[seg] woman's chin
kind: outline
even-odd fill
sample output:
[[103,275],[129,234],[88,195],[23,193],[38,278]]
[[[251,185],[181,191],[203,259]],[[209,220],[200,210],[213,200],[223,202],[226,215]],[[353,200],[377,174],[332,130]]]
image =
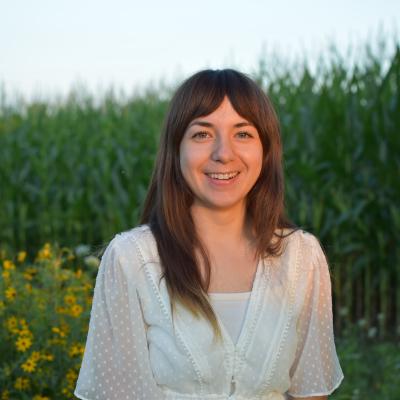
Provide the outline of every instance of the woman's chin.
[[238,212],[243,210],[245,203],[244,205],[244,200],[231,201],[233,200],[231,199],[227,199],[218,201],[214,200],[212,201],[208,200],[200,202],[196,201],[195,201],[193,205],[198,207],[205,208],[206,208],[213,211],[222,211],[226,212],[231,210],[232,212],[236,211]]

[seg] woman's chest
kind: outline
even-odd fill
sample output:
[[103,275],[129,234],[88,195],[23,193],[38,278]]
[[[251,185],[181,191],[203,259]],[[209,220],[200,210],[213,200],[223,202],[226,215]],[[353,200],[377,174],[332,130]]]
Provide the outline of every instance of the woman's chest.
[[269,386],[280,387],[284,391],[288,383],[287,371],[293,358],[296,343],[295,320],[292,299],[293,286],[288,279],[277,279],[271,276],[271,268],[265,268],[260,262],[255,272],[254,280],[241,332],[235,345],[221,323],[223,334],[223,342],[215,344],[211,325],[202,319],[197,319],[187,310],[178,304],[175,314],[171,315],[170,302],[164,279],[156,286],[159,276],[149,265],[147,269],[147,282],[148,292],[141,295],[144,302],[144,318],[148,327],[147,336],[151,365],[157,382],[173,391],[193,392],[206,394],[211,393],[230,393],[232,376],[236,380],[238,393],[253,395],[268,392]]
[[[210,284],[208,288],[208,293],[239,292],[247,292],[252,290],[254,280],[259,262],[248,256],[240,254],[226,254],[211,259],[210,280]],[[204,265],[200,265],[200,269],[203,280],[205,280],[206,272]]]

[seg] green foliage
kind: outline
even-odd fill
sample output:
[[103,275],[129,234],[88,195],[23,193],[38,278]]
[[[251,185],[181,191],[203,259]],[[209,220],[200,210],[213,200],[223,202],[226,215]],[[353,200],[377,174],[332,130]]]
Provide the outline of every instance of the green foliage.
[[[400,47],[388,58],[382,44],[377,55],[368,46],[364,55],[352,70],[335,51],[327,66],[321,61],[314,74],[306,64],[300,69],[280,69],[272,76],[273,66],[267,68],[263,59],[254,76],[273,100],[280,120],[284,149],[287,210],[293,221],[320,237],[332,270],[332,280],[335,297],[336,329],[340,331],[353,321],[365,319],[367,328],[377,327],[382,337],[400,325],[400,267],[399,263],[400,219],[398,178],[400,169],[400,104]],[[75,246],[80,243],[99,244],[110,239],[116,233],[136,225],[149,181],[168,100],[155,91],[119,100],[112,91],[99,100],[81,90],[58,102],[39,101],[9,105],[4,93],[0,103],[0,244],[13,252],[24,248],[31,256],[44,241],[60,240],[65,246]]]
[[369,327],[377,326],[381,335],[385,335],[388,326],[400,325],[400,267],[399,263],[400,217],[399,199],[400,195],[399,175],[400,171],[400,49],[399,45],[389,60],[388,67],[384,70],[384,63],[386,59],[384,43],[381,43],[380,52],[375,55],[368,46],[363,65],[357,64],[351,72],[347,67],[343,59],[336,55],[331,61],[331,65],[325,69],[320,65],[319,74],[312,75],[305,64],[298,83],[294,83],[289,71],[273,79],[267,89],[280,115],[284,149],[287,201],[289,215],[307,230],[314,232],[321,240],[328,255],[332,269],[337,314],[346,314],[348,318],[337,319],[337,328],[341,329],[348,319],[365,318]]
[[73,93],[66,101],[59,104],[36,103],[28,104],[20,109],[3,107],[0,119],[0,157],[2,161],[0,171],[2,186],[0,220],[0,242],[9,244],[16,248],[24,248],[30,253],[38,248],[40,243],[50,239],[62,238],[65,244],[92,243],[99,242],[113,233],[135,223],[138,216],[138,207],[144,197],[155,154],[160,121],[167,104],[149,95],[145,98],[136,98],[120,104],[110,92],[102,103],[96,106],[92,97]]
[[4,252],[0,257],[0,355],[0,395],[2,399],[31,399],[35,400],[64,399],[72,398],[81,363],[84,350],[93,291],[94,280],[99,262],[94,256],[79,258],[69,249],[47,243],[39,251],[32,264],[25,261],[26,252],[19,252],[17,256],[5,257]]
[[381,341],[364,336],[363,331],[354,326],[352,328],[345,331],[342,336],[336,342],[338,354],[345,378],[340,386],[330,398],[333,400],[352,400],[373,399],[392,400],[400,398],[400,386],[398,382],[398,377],[400,373],[400,345],[398,341]]

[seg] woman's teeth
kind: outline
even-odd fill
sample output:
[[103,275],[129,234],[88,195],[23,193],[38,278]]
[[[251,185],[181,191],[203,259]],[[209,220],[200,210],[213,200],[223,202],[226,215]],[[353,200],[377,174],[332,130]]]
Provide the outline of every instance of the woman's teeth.
[[218,173],[207,173],[207,175],[214,179],[225,180],[231,179],[239,174],[239,172],[233,172],[231,173],[222,173],[224,174]]

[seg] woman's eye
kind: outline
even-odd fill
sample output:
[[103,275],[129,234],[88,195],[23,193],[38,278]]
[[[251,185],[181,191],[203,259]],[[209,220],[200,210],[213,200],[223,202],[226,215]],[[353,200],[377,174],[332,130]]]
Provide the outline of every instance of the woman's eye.
[[[197,133],[193,134],[192,138],[201,139],[205,139],[210,136],[209,132],[205,131],[201,131],[199,132],[195,132]],[[252,137],[254,136],[248,132],[244,131],[242,131],[235,134],[241,138],[245,138]]]
[[241,131],[243,132],[238,132],[237,135],[238,135],[242,138],[251,137],[253,136],[249,133],[245,131]]
[[198,138],[202,139],[207,137],[208,133],[209,132],[202,131],[200,132],[195,133],[192,137],[194,138]]

